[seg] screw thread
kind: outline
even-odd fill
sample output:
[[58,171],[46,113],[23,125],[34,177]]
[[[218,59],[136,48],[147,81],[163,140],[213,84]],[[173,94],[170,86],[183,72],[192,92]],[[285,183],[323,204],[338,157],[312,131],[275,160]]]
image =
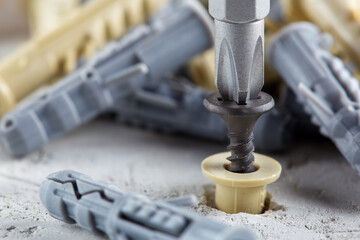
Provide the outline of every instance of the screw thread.
[[231,157],[227,158],[230,162],[231,160],[231,165],[229,169],[228,170],[232,172],[241,173],[248,173],[256,171],[253,165],[254,159],[253,153],[254,149],[253,138],[253,134],[248,138],[239,140],[241,136],[240,134],[232,133],[229,134],[230,144],[227,149],[231,151]]

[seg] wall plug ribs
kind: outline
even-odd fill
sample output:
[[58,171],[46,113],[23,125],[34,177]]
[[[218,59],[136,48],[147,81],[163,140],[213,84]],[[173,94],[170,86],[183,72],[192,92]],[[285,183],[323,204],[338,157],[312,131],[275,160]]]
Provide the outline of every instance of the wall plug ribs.
[[169,240],[246,240],[256,239],[251,231],[242,227],[236,228],[231,228],[222,224],[200,216],[193,214],[182,208],[182,206],[193,202],[193,197],[177,199],[171,199],[167,201],[152,201],[143,195],[122,192],[114,186],[95,182],[87,176],[73,171],[62,171],[50,175],[47,180],[41,186],[40,195],[42,203],[53,217],[64,222],[71,224],[76,223],[85,229],[97,234],[106,234],[111,240],[150,240],[154,239]]
[[332,44],[331,37],[326,34],[321,34],[319,30],[316,26],[309,23],[296,23],[285,28],[272,39],[272,43],[269,48],[269,63],[274,67],[297,96],[298,100],[302,103],[306,112],[311,115],[313,123],[320,127],[320,132],[331,139],[353,168],[360,172],[360,92],[358,80],[354,79],[341,60],[333,56],[328,50]]
[[187,0],[183,1],[175,1],[152,19],[149,25],[143,25],[136,28],[119,41],[111,43],[93,57],[91,61],[87,63],[76,71],[50,88],[48,92],[39,98],[26,101],[3,118],[0,124],[1,141],[7,154],[17,157],[21,157],[39,148],[49,141],[56,138],[93,119],[100,114],[113,110],[117,104],[132,95],[135,89],[157,86],[161,80],[184,65],[193,57],[211,47],[213,43],[213,24],[207,12],[197,0]]

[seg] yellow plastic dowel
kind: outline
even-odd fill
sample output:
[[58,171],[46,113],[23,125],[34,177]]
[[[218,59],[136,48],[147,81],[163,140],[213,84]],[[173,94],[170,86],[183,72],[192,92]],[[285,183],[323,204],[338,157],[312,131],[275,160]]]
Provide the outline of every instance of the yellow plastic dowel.
[[205,159],[202,164],[202,171],[205,177],[216,183],[215,200],[217,209],[232,214],[242,212],[254,214],[259,214],[263,212],[265,204],[266,194],[266,185],[276,181],[280,177],[282,166],[275,160],[266,156],[254,153],[255,160],[254,165],[257,171],[250,173],[234,173],[227,170],[231,163],[231,162],[226,159],[230,156],[230,152],[226,152],[213,155]]

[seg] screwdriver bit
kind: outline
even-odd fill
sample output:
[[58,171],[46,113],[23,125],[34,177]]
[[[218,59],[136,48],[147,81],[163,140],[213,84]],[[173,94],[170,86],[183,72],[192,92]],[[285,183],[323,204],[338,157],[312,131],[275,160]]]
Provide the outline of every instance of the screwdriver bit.
[[215,24],[216,34],[215,38],[216,70],[216,85],[222,97],[225,101],[235,101],[239,104],[244,104],[250,99],[256,99],[264,84],[264,19],[270,11],[270,0],[210,0],[209,5],[209,12],[215,19]]
[[211,220],[204,217],[198,216],[180,207],[193,202],[193,197],[156,201],[152,201],[143,195],[132,193],[127,193],[120,190],[115,186],[104,183],[98,183],[94,181],[89,177],[80,173],[68,170],[55,173],[48,176],[48,180],[42,183],[40,190],[40,198],[43,204],[52,217],[69,224],[77,223],[80,227],[97,234],[105,234],[112,240],[152,240],[156,239],[167,240],[245,240],[257,239],[251,231],[243,227],[232,228]]

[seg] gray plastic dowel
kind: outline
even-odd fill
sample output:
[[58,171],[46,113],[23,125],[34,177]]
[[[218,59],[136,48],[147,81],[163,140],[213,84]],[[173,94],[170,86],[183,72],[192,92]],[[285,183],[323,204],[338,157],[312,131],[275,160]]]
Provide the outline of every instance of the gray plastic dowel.
[[291,115],[286,112],[275,109],[270,112],[265,114],[258,120],[254,129],[254,143],[257,150],[264,151],[280,151],[284,150],[289,147],[292,141],[293,133],[293,127],[294,123]]
[[311,115],[313,123],[320,127],[320,132],[331,139],[353,168],[360,172],[360,91],[358,81],[352,77],[350,73],[346,68],[341,60],[333,56],[327,49],[332,45],[332,40],[330,36],[326,34],[321,34],[316,26],[309,23],[296,23],[286,27],[273,38],[269,48],[269,63],[273,66],[296,95],[298,99],[303,105],[306,112]]
[[[318,131],[312,124],[308,115],[304,111],[301,104],[297,102],[296,96],[288,86],[284,85],[281,90],[279,98],[276,105],[276,108],[272,111],[263,115],[258,121],[254,129],[254,142],[257,150],[271,152],[283,151],[289,148],[293,142],[293,139],[299,135],[304,136],[303,134],[312,134],[316,131]],[[301,132],[298,132],[297,129],[301,129]]]
[[89,61],[73,73],[50,88],[45,95],[39,98],[26,101],[3,118],[0,124],[1,141],[7,154],[16,157],[21,157],[39,148],[51,140],[61,136],[79,126],[91,120],[102,113],[112,110],[119,103],[125,99],[129,99],[134,92],[133,89],[144,87],[152,87],[158,85],[159,81],[185,64],[188,60],[212,46],[213,42],[213,23],[207,12],[197,0],[184,0],[173,2],[150,21],[149,25],[144,25],[137,27],[120,40],[109,44]]
[[155,240],[245,240],[256,239],[255,235],[250,230],[243,227],[231,228],[221,223],[216,222],[207,218],[196,215],[176,205],[178,201],[152,201],[143,195],[122,192],[116,186],[95,182],[87,176],[73,171],[62,171],[50,175],[47,180],[41,185],[40,192],[41,201],[52,217],[64,222],[71,224],[77,223],[82,228],[97,234],[106,234],[110,239]]
[[202,103],[204,99],[209,92],[195,86],[186,79],[178,76],[179,77],[169,77],[160,82],[157,86],[153,87],[139,88],[134,89],[134,93],[116,104],[113,111],[117,115],[117,119],[122,122],[143,126],[152,129],[172,133],[184,133],[195,136],[214,140],[223,141],[227,141],[227,129],[220,117],[206,110]]

